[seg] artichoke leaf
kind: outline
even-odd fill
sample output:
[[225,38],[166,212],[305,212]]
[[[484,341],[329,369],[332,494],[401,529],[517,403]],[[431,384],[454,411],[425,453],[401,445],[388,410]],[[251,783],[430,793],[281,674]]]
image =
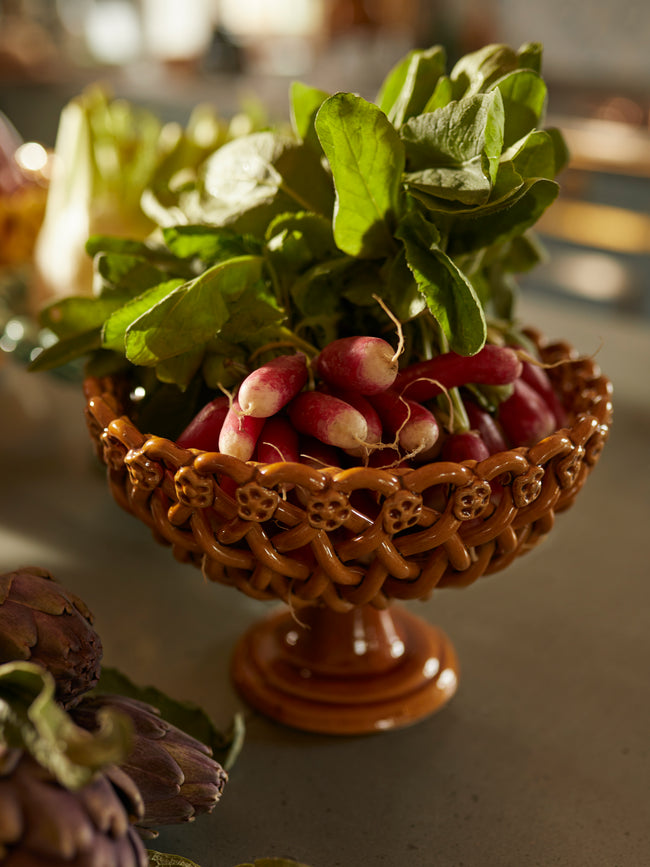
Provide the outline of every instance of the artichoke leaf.
[[0,665],[0,742],[10,747],[26,750],[66,788],[77,789],[87,784],[97,772],[107,765],[121,763],[129,753],[131,745],[131,725],[122,714],[108,712],[101,717],[99,729],[94,734],[76,725],[68,714],[55,700],[55,680],[43,667],[30,662],[17,661]]

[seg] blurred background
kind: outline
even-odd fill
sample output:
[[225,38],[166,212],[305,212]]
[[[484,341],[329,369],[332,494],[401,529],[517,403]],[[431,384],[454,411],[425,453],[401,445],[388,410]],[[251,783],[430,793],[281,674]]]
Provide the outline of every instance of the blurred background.
[[639,0],[373,0],[0,0],[0,108],[24,140],[54,146],[60,112],[67,101],[93,82],[102,82],[115,94],[152,109],[163,121],[185,122],[196,103],[211,103],[222,117],[233,117],[243,105],[258,106],[275,122],[288,114],[288,85],[295,78],[329,91],[350,90],[372,99],[388,68],[411,48],[444,44],[450,61],[489,42],[504,42],[514,47],[531,40],[544,43],[544,76],[549,86],[549,124],[562,127],[573,157],[562,179],[562,195],[538,225],[551,257],[526,280],[530,290],[634,316],[650,316],[648,269],[650,246],[650,5]]

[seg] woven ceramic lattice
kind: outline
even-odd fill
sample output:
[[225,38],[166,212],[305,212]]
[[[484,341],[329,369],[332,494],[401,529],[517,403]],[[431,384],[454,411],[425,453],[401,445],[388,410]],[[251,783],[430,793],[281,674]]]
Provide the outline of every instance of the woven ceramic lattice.
[[435,462],[412,469],[381,470],[362,467],[317,469],[299,463],[249,464],[223,454],[183,449],[168,439],[143,434],[129,418],[113,379],[86,379],[88,425],[101,460],[106,464],[111,491],[119,504],[150,527],[158,541],[170,544],[177,559],[200,566],[208,579],[232,585],[256,599],[280,598],[295,606],[320,602],[342,612],[363,603],[383,607],[390,598],[424,599],[437,587],[468,585],[481,576],[504,568],[518,555],[532,548],[553,526],[555,514],[571,505],[598,459],[607,437],[612,413],[610,384],[591,360],[579,358],[565,342],[540,347],[545,363],[565,362],[548,371],[569,414],[569,425],[531,447],[500,452],[480,462]]

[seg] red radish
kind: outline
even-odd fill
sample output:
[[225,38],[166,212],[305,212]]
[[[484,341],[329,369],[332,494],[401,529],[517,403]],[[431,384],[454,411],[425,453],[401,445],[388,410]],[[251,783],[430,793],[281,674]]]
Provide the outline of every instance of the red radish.
[[393,436],[397,436],[400,445],[407,454],[428,451],[438,439],[440,431],[436,418],[427,408],[412,400],[403,398],[395,391],[389,389],[379,394],[371,396],[370,401],[379,415],[385,432]]
[[344,455],[338,448],[324,443],[314,437],[308,436],[301,436],[299,439],[299,458],[300,462],[305,463],[318,469],[328,466],[341,466]]
[[235,398],[224,420],[219,437],[219,452],[238,458],[243,461],[247,461],[251,459],[254,453],[257,441],[266,419],[247,416],[242,413],[238,400]]
[[398,369],[398,363],[393,349],[384,339],[371,336],[357,336],[337,339],[326,346],[314,360],[314,372],[322,379],[333,386],[355,391],[363,395],[372,395],[389,388],[394,382]]
[[551,381],[543,367],[528,361],[523,361],[523,368],[521,378],[543,398],[555,416],[556,428],[564,427],[567,423],[567,415],[554,390]]
[[520,379],[515,384],[513,394],[499,405],[498,414],[498,419],[506,437],[514,447],[532,445],[552,433],[556,428],[555,418],[552,412],[542,397],[524,381]]
[[216,452],[219,448],[219,435],[230,405],[229,399],[224,395],[213,399],[200,410],[176,440],[177,444],[183,448],[193,448]]
[[486,445],[490,454],[494,454],[507,449],[507,445],[502,432],[498,424],[491,414],[480,408],[474,401],[466,400],[464,404],[471,428],[477,431],[484,444]]
[[[330,394],[345,402],[361,413],[365,420],[367,425],[367,434],[366,443],[371,444],[375,444],[380,442],[382,437],[382,424],[378,414],[368,399],[357,392],[344,389],[331,389],[327,388],[326,393]],[[368,449],[364,446],[359,446],[355,448],[348,450],[350,454],[357,455],[363,455],[367,453]]]
[[300,352],[293,355],[278,356],[250,373],[241,383],[238,393],[238,398],[243,414],[255,417],[267,418],[274,415],[302,390],[308,379],[306,356]]
[[256,451],[256,460],[265,463],[274,463],[279,461],[294,462],[299,462],[298,435],[288,419],[282,416],[275,416],[266,420],[258,439]]
[[420,451],[412,456],[413,463],[420,464],[430,463],[440,458],[440,453],[444,439],[444,432],[441,431],[435,443],[431,448]]
[[325,443],[345,449],[355,448],[367,440],[368,430],[367,424],[362,414],[347,403],[331,395],[316,390],[299,393],[289,404],[287,410],[291,421],[297,431],[315,437]]
[[480,461],[490,456],[490,451],[478,433],[471,431],[467,432],[455,433],[447,437],[442,447],[441,456],[442,460],[446,461],[461,462],[467,460],[473,460]]
[[403,458],[399,450],[391,446],[389,446],[372,451],[368,457],[368,466],[381,469],[393,469],[402,466],[408,466],[408,464]]
[[428,360],[412,364],[400,371],[393,386],[394,390],[410,399],[422,402],[430,399],[448,389],[472,383],[490,385],[503,385],[511,383],[521,375],[522,364],[515,351],[509,347],[487,344],[473,356],[464,356],[450,351]]
[[218,480],[219,486],[223,492],[229,495],[232,499],[236,499],[236,492],[239,486],[237,482],[232,477],[222,474],[217,476]]

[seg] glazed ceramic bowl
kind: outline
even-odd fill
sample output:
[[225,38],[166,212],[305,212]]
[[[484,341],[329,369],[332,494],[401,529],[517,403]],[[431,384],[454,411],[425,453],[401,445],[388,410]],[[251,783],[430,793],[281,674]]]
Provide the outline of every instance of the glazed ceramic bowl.
[[611,386],[592,360],[581,357],[565,342],[547,343],[531,331],[569,418],[567,426],[529,447],[499,452],[480,462],[434,462],[407,469],[316,467],[296,463],[247,463],[220,453],[181,448],[170,440],[139,430],[127,383],[114,378],[85,380],[87,422],[99,457],[106,466],[109,486],[116,502],[151,528],[155,539],[170,546],[177,559],[196,565],[209,580],[224,583],[258,599],[283,599],[287,607],[254,625],[238,644],[233,657],[233,676],[238,689],[254,707],[290,726],[317,731],[343,733],[374,731],[412,723],[445,704],[456,688],[458,665],[451,641],[441,632],[391,600],[427,599],[436,588],[464,586],[506,567],[513,559],[530,550],[552,530],[556,514],[570,507],[596,464],[607,438],[612,415]]

